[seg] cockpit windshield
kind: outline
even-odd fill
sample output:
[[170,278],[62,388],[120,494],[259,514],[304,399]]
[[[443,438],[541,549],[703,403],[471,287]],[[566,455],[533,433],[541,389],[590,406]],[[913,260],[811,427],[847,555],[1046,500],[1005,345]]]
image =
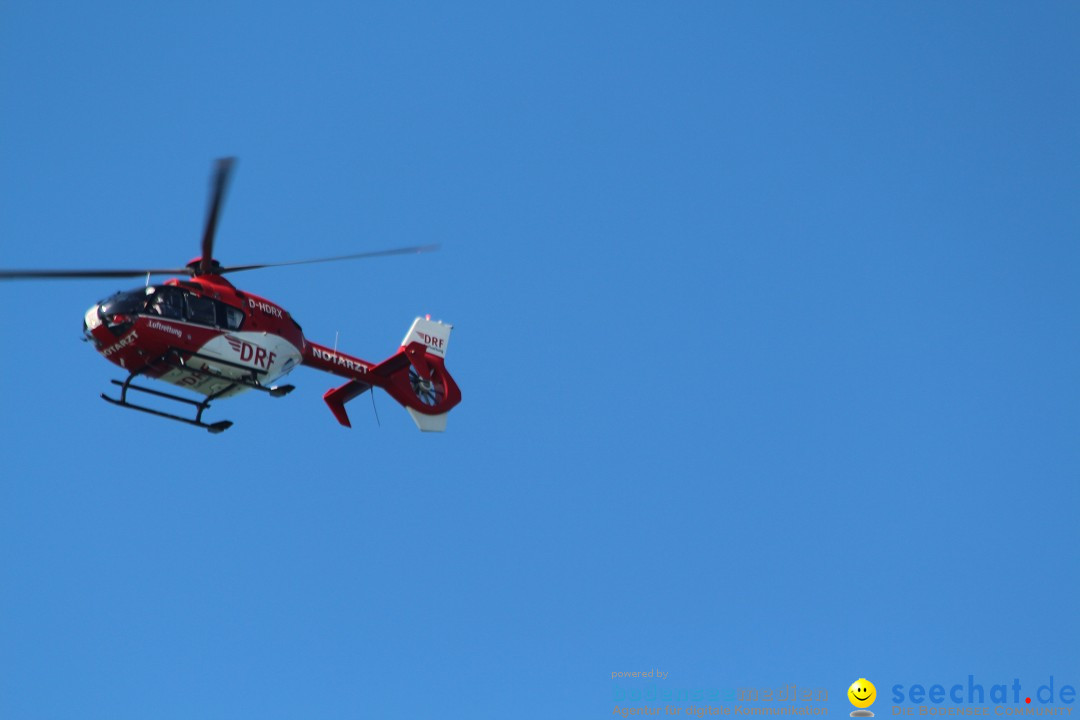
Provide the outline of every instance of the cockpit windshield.
[[147,304],[148,292],[153,288],[145,288],[141,289],[119,292],[100,302],[100,312],[101,316],[128,315],[142,314]]

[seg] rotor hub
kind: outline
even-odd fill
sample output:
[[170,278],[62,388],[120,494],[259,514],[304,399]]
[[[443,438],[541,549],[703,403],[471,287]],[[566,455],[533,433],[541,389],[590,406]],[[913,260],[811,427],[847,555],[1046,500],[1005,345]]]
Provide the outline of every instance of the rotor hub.
[[187,263],[185,267],[193,277],[206,274],[215,275],[220,275],[223,270],[223,266],[215,259],[211,259],[209,263],[209,271],[204,273],[200,269],[202,261],[202,257],[196,257]]

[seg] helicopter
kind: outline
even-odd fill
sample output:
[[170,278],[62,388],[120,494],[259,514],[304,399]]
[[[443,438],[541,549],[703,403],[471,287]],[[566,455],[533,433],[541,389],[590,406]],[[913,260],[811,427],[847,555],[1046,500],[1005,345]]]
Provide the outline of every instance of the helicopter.
[[[421,431],[438,432],[445,430],[447,413],[461,401],[461,392],[444,365],[452,325],[430,319],[430,315],[415,318],[396,353],[376,364],[308,340],[291,314],[280,305],[234,286],[225,275],[263,268],[430,252],[439,246],[425,245],[282,263],[222,266],[213,256],[216,227],[236,158],[217,159],[211,179],[211,192],[200,255],[181,268],[114,270],[0,270],[0,281],[9,280],[146,277],[146,286],[119,292],[94,304],[83,314],[83,336],[107,360],[127,372],[126,379],[110,381],[119,388],[118,397],[100,394],[110,404],[193,425],[217,435],[233,425],[228,419],[209,423],[202,419],[211,402],[253,390],[277,399],[296,389],[291,384],[275,384],[300,364],[347,379],[345,383],[326,392],[322,397],[341,426],[352,427],[344,404],[377,386],[405,408]],[[141,378],[156,379],[196,394],[197,399],[133,382]],[[156,408],[131,400],[131,394],[160,398]],[[158,408],[180,405],[189,410],[188,416]],[[150,284],[151,276],[176,275],[160,284]]]

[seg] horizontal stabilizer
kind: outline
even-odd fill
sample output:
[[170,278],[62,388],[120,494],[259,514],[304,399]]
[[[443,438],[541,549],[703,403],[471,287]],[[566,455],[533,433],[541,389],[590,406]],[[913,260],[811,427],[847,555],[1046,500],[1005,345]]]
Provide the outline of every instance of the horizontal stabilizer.
[[343,405],[371,388],[368,384],[355,380],[351,380],[345,384],[337,388],[328,391],[323,395],[324,400],[340,424],[346,427],[351,427],[351,423]]

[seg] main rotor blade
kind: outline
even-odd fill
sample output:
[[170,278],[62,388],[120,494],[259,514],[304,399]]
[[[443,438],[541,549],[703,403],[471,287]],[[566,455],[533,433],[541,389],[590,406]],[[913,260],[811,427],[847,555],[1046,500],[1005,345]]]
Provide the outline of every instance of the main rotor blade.
[[276,263],[235,266],[221,269],[220,274],[266,268],[350,260],[387,256],[395,255],[416,254],[436,251],[440,247],[439,243],[420,246],[414,246],[331,257]]
[[[12,280],[134,278],[150,275],[162,275],[185,276],[190,274],[190,268],[174,268],[170,269],[112,269],[90,270],[40,270],[36,269],[0,270],[0,281]],[[436,251],[441,247],[437,244],[421,245],[331,257],[278,263],[245,265],[220,269],[220,274],[257,269],[358,259],[397,255],[416,254]]]
[[0,281],[7,280],[62,279],[97,278],[125,278],[144,277],[148,275],[187,275],[189,271],[185,268],[177,269],[142,269],[120,270],[0,270]]
[[211,198],[203,237],[201,245],[201,257],[197,274],[209,274],[212,268],[213,248],[217,224],[232,169],[235,164],[235,158],[229,157],[216,160],[214,175],[212,181]]

